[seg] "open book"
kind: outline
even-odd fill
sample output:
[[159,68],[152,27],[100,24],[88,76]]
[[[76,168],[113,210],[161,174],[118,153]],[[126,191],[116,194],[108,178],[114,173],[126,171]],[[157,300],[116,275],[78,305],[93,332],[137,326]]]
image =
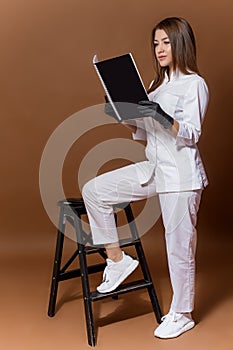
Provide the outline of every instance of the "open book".
[[140,118],[142,117],[137,109],[138,102],[144,100],[148,100],[148,96],[131,52],[123,55],[101,61],[98,61],[97,55],[94,56],[93,63],[108,99],[112,106],[118,120],[120,121],[129,119]]

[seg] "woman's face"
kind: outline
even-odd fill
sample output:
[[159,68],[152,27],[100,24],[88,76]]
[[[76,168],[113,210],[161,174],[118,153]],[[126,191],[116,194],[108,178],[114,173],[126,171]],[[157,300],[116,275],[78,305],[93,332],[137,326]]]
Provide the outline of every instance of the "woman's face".
[[154,40],[154,44],[155,54],[158,61],[161,67],[167,67],[168,65],[170,73],[171,73],[173,67],[172,60],[172,53],[170,41],[165,31],[161,29],[157,29],[155,33]]

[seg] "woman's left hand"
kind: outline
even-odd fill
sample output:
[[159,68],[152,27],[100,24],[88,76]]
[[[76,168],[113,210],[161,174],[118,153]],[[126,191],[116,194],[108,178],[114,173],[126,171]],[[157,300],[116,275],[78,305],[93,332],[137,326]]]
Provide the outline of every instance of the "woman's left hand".
[[138,111],[145,117],[151,117],[157,121],[166,129],[170,128],[174,123],[174,119],[169,115],[165,112],[164,112],[158,103],[151,101],[141,101],[139,102]]

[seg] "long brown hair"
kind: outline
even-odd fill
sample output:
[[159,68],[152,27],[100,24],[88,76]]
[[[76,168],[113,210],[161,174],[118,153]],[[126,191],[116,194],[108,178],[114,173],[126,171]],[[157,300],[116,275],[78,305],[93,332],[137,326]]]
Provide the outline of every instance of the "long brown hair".
[[153,28],[151,38],[151,42],[154,56],[155,60],[155,66],[156,76],[154,81],[148,92],[152,91],[160,85],[164,79],[165,73],[168,69],[168,67],[161,67],[156,57],[154,47],[154,39],[156,30],[161,29],[165,31],[168,36],[171,45],[173,65],[174,70],[178,69],[183,73],[188,75],[194,72],[200,75],[196,60],[196,46],[195,37],[192,29],[189,23],[185,19],[178,17],[168,17],[160,22]]

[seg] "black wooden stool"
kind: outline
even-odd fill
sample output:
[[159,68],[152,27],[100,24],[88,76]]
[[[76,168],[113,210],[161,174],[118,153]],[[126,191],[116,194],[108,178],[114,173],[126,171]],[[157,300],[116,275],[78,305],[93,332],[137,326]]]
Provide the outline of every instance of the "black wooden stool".
[[[81,222],[81,216],[87,214],[83,199],[68,198],[64,200],[59,201],[60,212],[56,248],[53,271],[49,304],[48,311],[48,315],[52,318],[55,314],[55,310],[58,286],[58,282],[77,277],[81,277],[85,310],[88,344],[92,346],[96,346],[96,340],[92,307],[92,302],[100,300],[107,297],[118,298],[118,295],[142,289],[147,288],[155,315],[158,323],[160,323],[162,315],[160,307],[150,274],[141,243],[134,220],[134,218],[130,204],[123,203],[113,207],[124,210],[129,225],[132,238],[120,240],[121,247],[135,246],[140,265],[144,279],[122,284],[112,292],[103,294],[96,291],[91,292],[89,285],[89,274],[105,270],[106,262],[94,265],[87,266],[87,262],[86,255],[96,253],[100,254],[105,260],[107,256],[103,247],[93,246],[91,233],[86,233],[83,229]],[[61,265],[65,227],[67,221],[72,224],[75,229],[78,247],[61,269]],[[80,269],[67,270],[78,255]]]

